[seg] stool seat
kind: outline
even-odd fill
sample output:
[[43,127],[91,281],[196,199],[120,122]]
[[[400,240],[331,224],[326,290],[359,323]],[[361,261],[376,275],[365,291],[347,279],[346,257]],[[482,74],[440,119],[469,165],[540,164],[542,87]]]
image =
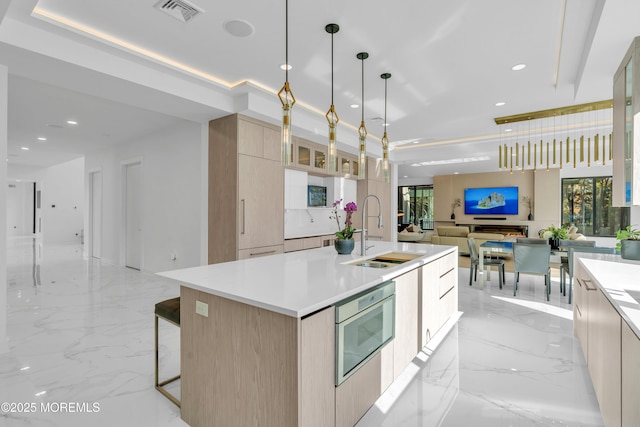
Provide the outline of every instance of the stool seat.
[[171,322],[179,326],[180,324],[180,296],[172,299],[166,300],[155,304],[155,315]]

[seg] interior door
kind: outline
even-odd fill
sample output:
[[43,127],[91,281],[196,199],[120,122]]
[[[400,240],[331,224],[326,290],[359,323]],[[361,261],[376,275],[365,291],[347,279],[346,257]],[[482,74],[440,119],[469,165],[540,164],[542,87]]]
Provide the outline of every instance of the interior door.
[[135,163],[126,166],[125,171],[125,236],[125,266],[140,270],[141,266],[142,247],[141,232],[141,218],[142,176],[142,167],[141,163]]
[[89,227],[89,232],[90,252],[89,256],[97,259],[101,258],[101,241],[102,219],[102,177],[100,171],[90,172],[90,214],[89,218],[90,222]]

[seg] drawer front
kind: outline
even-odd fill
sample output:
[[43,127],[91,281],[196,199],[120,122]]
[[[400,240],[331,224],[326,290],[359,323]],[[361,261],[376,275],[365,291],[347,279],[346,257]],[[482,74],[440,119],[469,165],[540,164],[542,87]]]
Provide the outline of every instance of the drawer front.
[[238,250],[238,260],[278,254],[284,252],[284,245],[273,245],[275,246],[270,246],[254,248]]
[[437,260],[439,273],[441,277],[453,270],[457,269],[457,260],[456,253],[451,253]]
[[443,298],[446,294],[451,292],[451,291],[456,285],[456,277],[455,270],[450,270],[442,276],[441,276],[438,282],[439,284],[439,298]]
[[284,241],[284,253],[297,251],[305,249],[304,246],[304,239],[289,239]]
[[319,236],[315,237],[311,237],[303,239],[304,241],[304,249],[309,249],[318,248],[322,246],[322,238]]

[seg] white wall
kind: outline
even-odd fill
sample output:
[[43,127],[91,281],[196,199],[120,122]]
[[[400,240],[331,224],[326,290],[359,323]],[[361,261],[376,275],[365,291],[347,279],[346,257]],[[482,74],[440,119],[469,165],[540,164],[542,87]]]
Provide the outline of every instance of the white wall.
[[[7,162],[3,159],[7,159],[7,151],[8,137],[7,133],[8,119],[8,68],[0,63],[0,224],[6,224],[6,212],[7,206],[6,202],[7,178]],[[7,248],[7,243],[6,226],[0,226],[0,354],[8,351],[8,347],[6,337],[7,313],[7,272],[6,268]]]
[[[101,170],[103,183],[102,242],[101,252],[103,260],[123,265],[123,227],[122,176],[124,163],[136,159],[142,161],[142,257],[141,268],[146,271],[155,272],[201,265],[201,217],[203,213],[202,204],[208,201],[202,197],[202,164],[201,157],[202,131],[207,128],[195,123],[186,122],[182,125],[160,130],[156,133],[142,137],[138,140],[107,150],[87,155],[85,159],[85,205],[88,213],[89,193],[89,172]],[[172,253],[176,253],[176,260],[169,259]],[[88,217],[84,226],[88,231]],[[86,242],[85,247],[89,246],[91,242]]]
[[83,228],[84,196],[84,183],[83,179],[84,167],[84,158],[80,158],[44,169],[41,180],[42,198],[42,235],[44,244],[55,244],[80,243]]
[[24,236],[33,234],[34,182],[24,182],[10,181],[7,190],[7,236]]

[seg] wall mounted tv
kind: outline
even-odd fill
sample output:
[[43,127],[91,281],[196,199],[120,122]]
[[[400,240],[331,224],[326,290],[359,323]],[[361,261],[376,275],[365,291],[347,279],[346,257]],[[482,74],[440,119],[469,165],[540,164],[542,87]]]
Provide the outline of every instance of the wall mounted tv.
[[518,187],[488,187],[486,188],[466,188],[464,191],[464,211],[466,215],[518,215]]
[[327,188],[323,186],[308,185],[308,198],[307,196],[308,207],[326,207]]

